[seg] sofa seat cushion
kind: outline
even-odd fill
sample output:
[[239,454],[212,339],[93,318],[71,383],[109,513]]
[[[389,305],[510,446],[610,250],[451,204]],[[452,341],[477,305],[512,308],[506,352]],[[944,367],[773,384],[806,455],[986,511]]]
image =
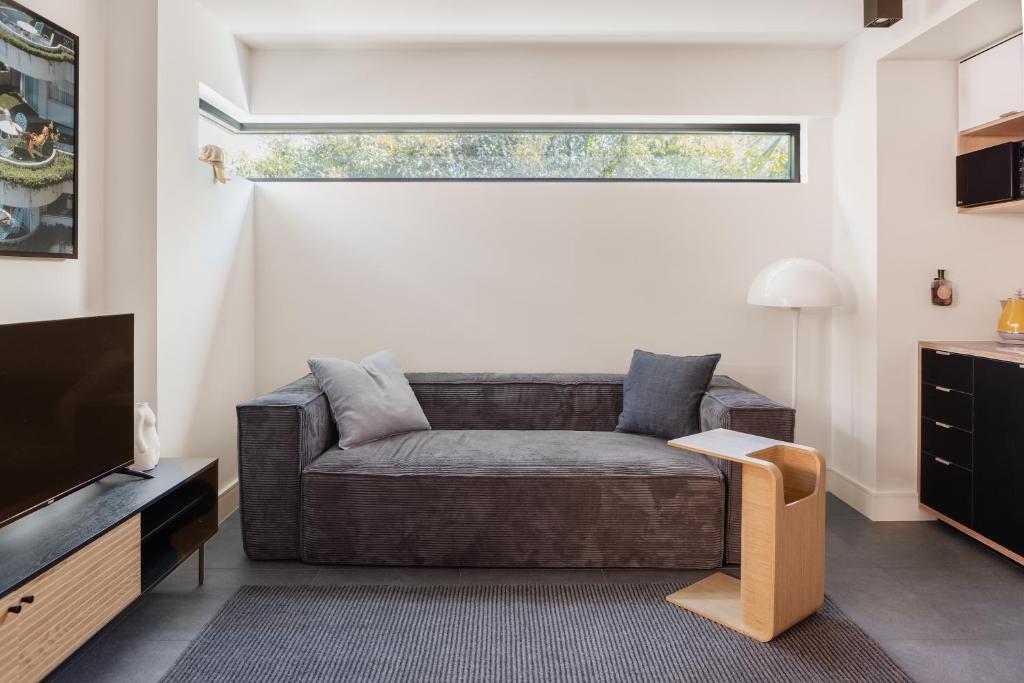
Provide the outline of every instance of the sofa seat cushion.
[[316,563],[462,566],[714,568],[722,564],[725,490],[722,472],[702,456],[670,448],[659,438],[610,432],[439,430],[395,436],[344,451],[333,447],[307,466],[302,475],[302,559]]
[[722,472],[703,456],[669,447],[663,439],[632,434],[608,432],[482,430],[437,430],[398,435],[345,450],[334,448],[328,450],[306,469],[306,473],[327,474],[365,474],[381,476],[631,476],[682,476],[720,480]]

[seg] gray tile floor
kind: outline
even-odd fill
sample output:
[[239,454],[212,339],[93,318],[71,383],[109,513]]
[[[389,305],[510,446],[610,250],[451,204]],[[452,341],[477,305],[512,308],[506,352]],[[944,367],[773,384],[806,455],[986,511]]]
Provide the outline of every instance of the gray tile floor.
[[[827,592],[844,611],[880,643],[916,681],[1024,681],[1024,569],[940,523],[872,523],[830,495],[827,531]],[[189,561],[94,638],[51,677],[60,683],[99,681],[104,683],[157,681],[239,586],[246,584],[436,584],[688,581],[703,577],[707,572],[695,571],[440,569],[422,568],[320,567],[291,562],[255,563],[243,556],[237,516],[231,517],[209,545],[207,582],[201,589],[195,585],[196,559]]]

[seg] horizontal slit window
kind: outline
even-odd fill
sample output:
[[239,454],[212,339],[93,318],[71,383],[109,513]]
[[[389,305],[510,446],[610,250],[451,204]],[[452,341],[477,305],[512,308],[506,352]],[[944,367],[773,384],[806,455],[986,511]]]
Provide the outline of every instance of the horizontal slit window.
[[364,128],[358,130],[324,127],[318,130],[288,131],[278,124],[265,126],[234,124],[238,139],[228,151],[229,171],[255,181],[515,181],[648,181],[799,182],[799,148],[800,128],[798,124],[726,125],[689,125],[646,129],[608,128],[541,128],[490,130],[478,128],[426,128],[422,129]]

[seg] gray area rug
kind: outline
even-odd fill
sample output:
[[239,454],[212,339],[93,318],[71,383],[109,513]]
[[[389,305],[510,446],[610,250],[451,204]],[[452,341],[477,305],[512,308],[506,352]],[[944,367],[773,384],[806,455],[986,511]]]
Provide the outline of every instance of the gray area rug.
[[719,681],[882,682],[910,680],[880,648],[830,601],[816,614],[768,644],[760,644],[667,603],[664,598],[682,585],[649,584],[641,585],[457,586],[404,587],[392,586],[245,586],[227,603],[165,677],[164,682],[403,681]]

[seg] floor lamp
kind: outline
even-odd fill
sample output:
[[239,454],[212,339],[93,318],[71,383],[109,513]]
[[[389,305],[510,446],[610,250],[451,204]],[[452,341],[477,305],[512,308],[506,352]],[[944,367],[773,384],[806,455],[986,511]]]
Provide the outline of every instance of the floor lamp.
[[747,302],[752,305],[789,308],[792,314],[792,361],[791,406],[796,409],[797,393],[800,312],[802,308],[817,307],[832,307],[841,304],[841,294],[835,275],[825,266],[810,259],[794,257],[777,261],[764,268],[753,281],[748,292]]

